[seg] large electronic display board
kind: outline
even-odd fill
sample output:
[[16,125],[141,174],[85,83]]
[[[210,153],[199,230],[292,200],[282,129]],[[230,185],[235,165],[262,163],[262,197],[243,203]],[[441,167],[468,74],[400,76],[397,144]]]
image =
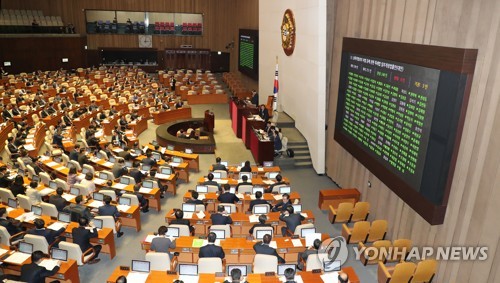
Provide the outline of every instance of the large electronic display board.
[[443,222],[464,120],[477,51],[473,50],[358,39],[344,38],[343,47],[334,138],[355,157],[431,224],[439,224]]

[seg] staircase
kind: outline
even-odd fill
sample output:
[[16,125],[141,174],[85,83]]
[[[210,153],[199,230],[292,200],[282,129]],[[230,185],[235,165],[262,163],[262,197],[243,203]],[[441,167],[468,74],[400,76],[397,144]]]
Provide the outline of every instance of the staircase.
[[277,127],[280,128],[283,135],[288,138],[288,148],[294,150],[294,158],[289,158],[285,153],[281,156],[274,159],[276,165],[286,168],[290,169],[295,168],[312,168],[312,162],[307,142],[300,132],[295,128],[295,123],[293,119],[284,112],[279,112],[278,114]]

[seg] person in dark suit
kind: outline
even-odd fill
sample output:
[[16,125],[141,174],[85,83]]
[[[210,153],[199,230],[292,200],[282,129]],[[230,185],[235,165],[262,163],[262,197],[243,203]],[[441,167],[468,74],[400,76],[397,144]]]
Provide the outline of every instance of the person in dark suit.
[[119,158],[117,162],[113,165],[112,170],[112,172],[115,178],[119,178],[124,175],[128,175],[128,170],[125,166],[125,160],[121,158]]
[[212,165],[212,167],[213,171],[218,170],[223,170],[227,172],[228,170],[224,164],[221,164],[221,158],[219,157],[216,158],[216,163]]
[[272,238],[271,235],[267,234],[263,236],[263,241],[260,241],[254,244],[253,248],[257,255],[258,254],[263,254],[276,256],[280,264],[285,263],[285,260],[277,254],[276,249],[275,249],[269,246],[270,243]]
[[14,138],[12,137],[8,137],[7,142],[8,140],[8,144],[7,145],[9,150],[12,155],[11,158],[16,158],[20,156],[19,150],[17,146],[15,146],[14,142]]
[[216,240],[216,234],[212,232],[210,232],[207,237],[208,243],[206,246],[200,248],[199,253],[199,258],[212,257],[218,257],[222,259],[226,258],[225,257],[225,254],[222,248],[223,247],[217,246],[214,244]]
[[175,213],[175,219],[170,221],[170,224],[183,225],[184,225],[188,226],[191,234],[194,235],[194,227],[192,226],[191,225],[189,220],[187,219],[183,219],[184,214],[182,210],[176,210]]
[[79,227],[73,228],[72,232],[73,242],[74,243],[80,246],[81,251],[84,252],[91,248],[93,249],[95,254],[89,262],[89,264],[93,264],[99,262],[100,260],[98,257],[102,247],[101,245],[90,245],[90,239],[98,237],[98,232],[95,227],[91,230],[86,229],[88,223],[88,219],[82,216],[79,220]]
[[259,111],[259,115],[267,124],[267,122],[269,119],[269,113],[265,105],[261,103]]
[[168,229],[166,226],[163,225],[158,228],[158,237],[153,238],[151,242],[150,250],[157,252],[168,253],[169,253],[170,257],[171,258],[172,258],[172,254],[168,251],[171,249],[175,249],[176,247],[176,240],[172,241],[168,238],[166,236]]
[[[47,270],[45,267],[39,266],[41,262],[45,255],[42,251],[37,250],[32,253],[31,258],[31,263],[27,264],[24,264],[21,268],[20,281],[24,282],[35,283],[42,283],[46,282],[46,278],[55,275],[59,271],[60,267],[60,262],[51,270]],[[55,280],[50,282],[60,282]]]
[[252,90],[251,102],[253,105],[258,106],[259,104],[259,96],[257,92],[258,91]]
[[305,248],[307,249],[303,252],[298,253],[298,268],[302,271],[304,267],[304,263],[307,262],[307,258],[310,256],[308,255],[317,254],[319,249],[321,246],[321,240],[317,239],[315,239],[313,243],[313,247],[311,248]]
[[9,187],[14,196],[17,197],[18,194],[26,194],[26,188],[24,185],[24,180],[23,176],[19,175],[17,175],[14,180],[13,183],[11,183],[10,187]]
[[69,156],[70,160],[73,160],[78,162],[80,146],[79,144],[76,144],[73,150],[70,151]]
[[224,207],[220,205],[219,205],[217,209],[218,212],[211,215],[212,225],[224,225],[231,224],[233,223],[232,219],[225,211]]
[[0,187],[2,188],[6,188],[10,186],[11,182],[12,181],[8,178],[9,176],[9,175],[7,171],[7,166],[0,166]]
[[59,129],[57,129],[54,134],[53,137],[52,144],[54,144],[58,146],[59,148],[64,149],[63,142],[62,142],[64,137],[61,134]]
[[114,219],[118,238],[122,236],[124,234],[121,231],[120,213],[117,208],[116,206],[111,205],[112,198],[110,196],[106,195],[103,199],[105,204],[104,205],[99,207],[98,210],[98,214],[101,216],[113,216]]
[[266,200],[262,199],[263,194],[262,193],[261,191],[257,191],[255,194],[255,200],[253,200],[250,202],[249,211],[252,211],[254,205],[261,204],[269,204]]
[[240,200],[236,195],[230,192],[230,185],[228,184],[224,184],[223,187],[223,191],[218,197],[218,201],[221,203],[229,203],[233,204],[239,202]]
[[45,222],[42,218],[38,218],[34,220],[35,229],[28,229],[25,233],[39,236],[43,236],[46,240],[49,245],[52,245],[63,232],[64,234],[64,230],[67,228],[63,227],[57,231],[55,231],[51,229],[45,229]]
[[275,186],[284,185],[287,183],[285,182],[284,182],[282,177],[281,174],[277,174],[279,175],[276,175],[276,182],[268,187],[265,191],[267,193],[271,193],[273,190]]
[[50,116],[50,114],[47,109],[43,109],[39,112],[41,117],[41,118],[45,118],[49,116]]
[[291,233],[294,233],[296,227],[301,224],[301,222],[305,219],[302,215],[294,213],[294,210],[293,206],[288,206],[285,212],[281,214],[279,218],[280,220],[285,222],[286,223],[286,227],[282,227],[282,235],[285,236],[288,229],[289,231],[290,229]]
[[137,196],[139,203],[139,208],[140,208],[142,212],[146,213],[149,212],[149,200],[144,197],[139,191],[141,187],[141,185],[139,184],[135,184],[134,187],[134,192],[133,194]]
[[85,205],[81,204],[83,201],[83,197],[82,195],[78,195],[75,199],[75,204],[71,203],[63,209],[64,212],[71,213],[72,217],[72,221],[77,221],[81,218],[85,218],[88,220],[87,221],[92,218],[92,215],[90,211]]
[[146,158],[142,159],[141,163],[147,165],[154,166],[158,165],[157,164],[156,160],[152,158],[152,154],[151,151],[148,151],[146,154]]
[[255,224],[250,228],[249,233],[251,235],[253,234],[254,228],[259,227],[272,227],[272,225],[268,223],[266,223],[267,219],[267,216],[265,215],[260,215],[258,219],[259,221],[259,223]]
[[207,179],[209,179],[201,184],[204,185],[211,185],[215,186],[219,189],[220,189],[220,185],[215,181],[213,181],[214,175],[211,173],[210,172],[207,176]]
[[128,176],[133,177],[137,185],[137,183],[141,183],[143,178],[147,176],[147,174],[143,174],[138,168],[139,168],[139,163],[136,161],[135,160],[132,164],[132,168],[129,170],[128,175]]
[[198,199],[199,195],[199,193],[195,191],[191,192],[191,197],[190,199],[186,201],[186,203],[195,204],[204,204],[203,201],[202,201]]
[[58,187],[56,190],[56,194],[51,195],[49,198],[49,203],[54,204],[59,212],[63,211],[66,205],[66,201],[62,196],[64,192],[64,190],[62,187]]
[[78,162],[82,168],[84,164],[89,164],[89,159],[86,154],[85,149],[86,148],[80,148],[79,153]]
[[244,165],[240,170],[240,172],[252,172],[252,170],[251,166],[250,161],[246,160]]
[[5,108],[4,108],[2,112],[2,116],[5,121],[12,119],[13,115],[14,116],[12,112],[12,106],[11,104],[7,104]]
[[248,177],[247,175],[243,175],[242,177],[242,181],[244,182],[238,183],[238,184],[235,189],[236,192],[238,192],[239,187],[242,185],[252,185],[252,183],[248,181]]
[[277,211],[281,212],[285,212],[287,209],[287,207],[292,206],[292,203],[290,202],[290,198],[289,194],[286,193],[282,195],[282,201],[278,203],[273,207],[272,211],[277,212]]
[[11,237],[12,236],[22,231],[21,227],[20,229],[21,222],[16,222],[18,223],[14,224],[14,221],[10,219],[7,219],[7,211],[5,207],[1,207],[0,210],[0,225],[6,228]]
[[286,268],[284,272],[284,276],[286,281],[283,283],[296,283],[295,278],[295,273],[296,273],[294,269],[292,268]]

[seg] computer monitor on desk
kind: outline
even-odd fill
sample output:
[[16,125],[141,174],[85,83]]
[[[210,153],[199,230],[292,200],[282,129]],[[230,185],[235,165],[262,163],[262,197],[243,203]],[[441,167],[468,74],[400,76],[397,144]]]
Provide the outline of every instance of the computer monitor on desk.
[[68,251],[63,249],[56,248],[52,248],[51,251],[51,255],[52,259],[56,260],[67,261],[68,257]]
[[57,188],[57,183],[54,181],[49,181],[49,187],[52,189],[56,190]]
[[120,183],[125,185],[129,185],[130,183],[130,179],[125,177],[121,177],[120,179]]
[[201,193],[207,193],[208,191],[208,186],[204,185],[197,185],[196,188],[196,192]]
[[273,229],[271,228],[267,230],[256,230],[255,232],[256,240],[263,240],[264,236],[267,234],[269,234],[272,238],[273,234]]
[[31,211],[32,211],[34,215],[41,216],[42,214],[42,208],[39,206],[32,205],[31,207]]
[[70,223],[71,221],[71,215],[70,213],[60,212],[58,214],[58,221],[65,223]]
[[18,251],[24,253],[28,254],[32,254],[33,252],[33,244],[25,242],[20,242],[19,244]]
[[228,265],[227,268],[227,275],[230,276],[233,269],[239,269],[241,272],[241,276],[247,276],[247,266],[245,265]]
[[144,180],[142,183],[142,187],[146,188],[151,189],[153,188],[154,184],[152,180]]
[[316,228],[312,227],[314,228],[305,228],[301,229],[301,238],[305,238],[307,234],[312,234],[316,233]]
[[195,212],[196,208],[196,205],[194,204],[187,203],[183,203],[182,206],[182,211],[187,212]]
[[291,192],[291,187],[289,186],[283,186],[279,187],[279,193],[282,194],[286,194],[284,193],[290,194]]
[[198,275],[198,265],[196,264],[179,264],[179,275],[196,276]]
[[189,148],[186,148],[185,151],[186,154],[192,154],[193,152],[193,150]]
[[176,148],[172,145],[168,145],[167,148],[167,150],[172,151],[176,150],[174,149]]
[[221,161],[220,164],[225,166],[227,169],[228,166],[228,162],[226,161]]
[[130,206],[131,204],[131,198],[124,197],[120,197],[118,203],[120,204],[118,205],[123,205]]
[[268,177],[270,179],[276,179],[276,176],[281,172],[269,172]]
[[302,204],[294,204],[292,205],[294,209],[294,213],[301,213],[302,211]]
[[263,167],[273,167],[273,161],[263,161]]
[[212,172],[213,178],[214,179],[216,180],[221,179],[221,172]]
[[169,167],[162,167],[160,171],[161,174],[167,175],[171,175],[172,173],[172,169]]
[[153,159],[157,160],[155,161],[160,161],[161,159],[161,154],[157,152],[152,152],[152,155],[151,155]]
[[210,232],[212,232],[216,235],[216,239],[220,239],[221,240],[226,238],[225,232],[226,232],[225,230],[217,229],[210,229]]
[[182,163],[183,162],[182,158],[178,157],[173,157],[172,160],[173,163]]
[[168,227],[168,229],[166,235],[168,237],[178,238],[180,234],[179,228],[177,227]]
[[104,172],[99,172],[99,176],[98,174],[99,179],[108,180],[108,175]]
[[255,196],[256,192],[261,191],[259,192],[264,193],[264,188],[262,187],[253,187],[252,190],[252,194],[254,194]]
[[131,270],[135,272],[140,272],[149,273],[150,271],[150,262],[148,261],[136,260],[132,260],[131,266]]
[[251,180],[252,178],[252,173],[250,172],[240,172],[239,175],[239,179],[241,180],[243,176],[247,176],[248,180]]
[[97,201],[103,201],[104,199],[104,195],[102,193],[94,192],[93,195],[93,199]]
[[269,212],[269,205],[258,205],[253,207],[253,213],[257,215],[266,214],[270,213]]

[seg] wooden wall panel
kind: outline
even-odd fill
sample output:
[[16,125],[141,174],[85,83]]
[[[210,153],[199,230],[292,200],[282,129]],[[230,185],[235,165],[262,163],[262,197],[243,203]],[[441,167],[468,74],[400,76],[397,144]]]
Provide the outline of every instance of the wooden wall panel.
[[[328,8],[335,14],[332,53],[329,108],[327,147],[327,174],[344,187],[358,187],[362,193],[362,198],[375,206],[371,219],[389,219],[390,229],[388,235],[390,239],[409,237],[419,246],[487,246],[489,258],[485,261],[440,261],[437,282],[498,282],[498,274],[500,227],[498,212],[500,176],[500,117],[499,104],[500,72],[499,68],[500,56],[500,2],[496,0],[408,0],[404,1],[394,0],[339,0]],[[431,226],[333,140],[342,37],[355,37],[479,49],[478,57],[464,129],[444,225]],[[367,188],[367,181],[372,182],[372,188]]]

